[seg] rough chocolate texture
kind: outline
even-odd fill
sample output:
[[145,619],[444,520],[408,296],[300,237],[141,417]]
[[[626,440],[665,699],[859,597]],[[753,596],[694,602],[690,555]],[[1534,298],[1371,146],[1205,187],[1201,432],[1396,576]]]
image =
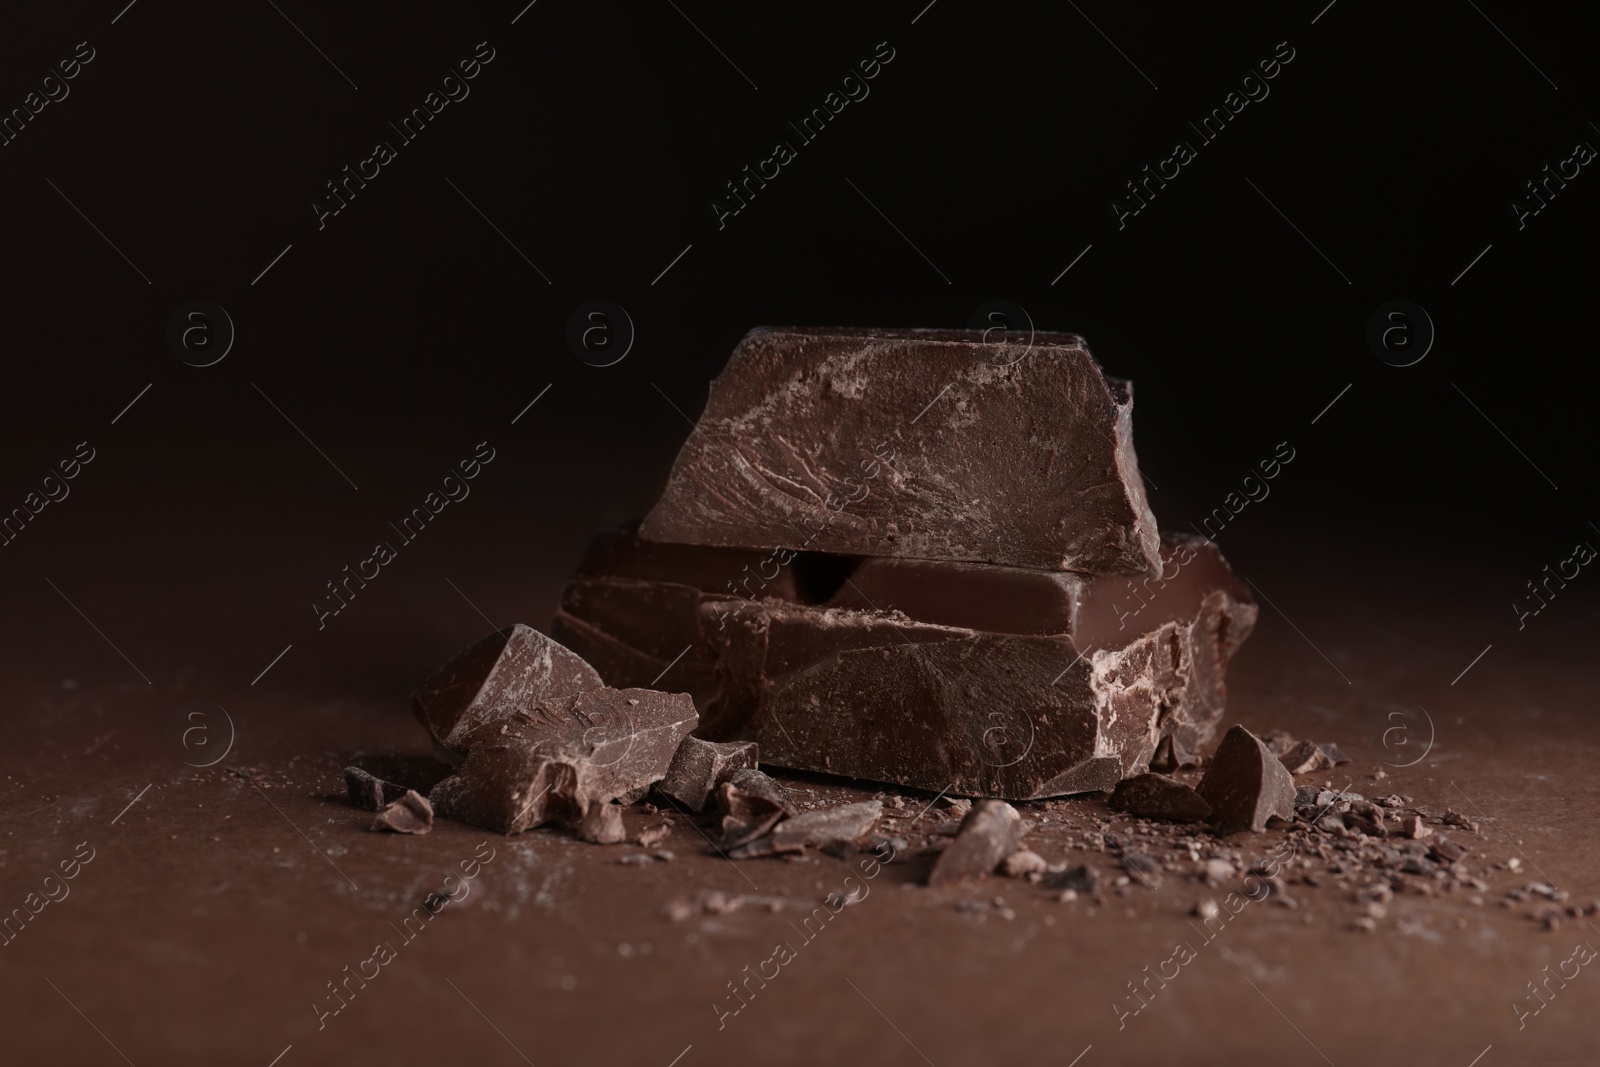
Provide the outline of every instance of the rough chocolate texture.
[[[1025,799],[1111,789],[1126,775],[1143,772],[1161,740],[1171,738],[1183,755],[1208,739],[1225,706],[1225,664],[1253,626],[1257,608],[1211,541],[1170,534],[1163,541],[1161,572],[1149,578],[1097,577],[963,563],[870,559],[855,566],[824,605],[779,597],[732,599],[670,582],[589,574],[570,582],[555,628],[592,659],[610,684],[646,684],[687,647],[681,663],[662,682],[688,687],[703,715],[698,734],[710,740],[755,740],[766,764],[891,782],[950,794]],[[678,604],[670,615],[646,609],[669,591]]]
[[929,886],[939,886],[990,873],[1008,856],[1019,849],[1023,838],[1030,827],[1010,804],[999,800],[983,800],[976,803],[964,819],[956,836],[937,858],[929,875]]
[[834,841],[855,841],[863,837],[873,829],[881,815],[883,806],[878,799],[849,804],[832,806],[813,810],[785,819],[776,826],[771,834],[776,848],[780,851],[792,846],[822,846]]
[[465,737],[467,757],[459,773],[437,784],[429,797],[440,816],[510,834],[553,820],[579,826],[592,804],[603,804],[663,778],[681,741],[699,722],[689,696],[638,689],[621,690],[602,688],[481,725]]
[[418,687],[412,698],[413,710],[420,722],[427,728],[441,757],[458,767],[467,751],[465,737],[476,729],[505,720],[517,711],[531,711],[541,704],[602,688],[602,678],[587,662],[552,639],[524,625],[518,624],[489,634],[451,659]]
[[1212,808],[1212,820],[1218,832],[1224,834],[1247,830],[1258,832],[1264,830],[1270,817],[1294,819],[1296,791],[1291,775],[1261,740],[1238,724],[1227,731],[1196,791]]
[[351,766],[344,769],[348,798],[355,807],[369,811],[381,811],[388,805],[408,792],[407,788],[381,779],[355,766]]
[[1158,568],[1157,527],[1146,502],[1131,440],[1132,384],[1106,377],[1079,337],[1038,333],[1028,354],[1010,365],[999,365],[979,334],[966,331],[761,328],[747,334],[712,387],[706,409],[676,459],[666,491],[640,528],[646,540],[747,548],[777,548],[807,537],[811,549],[835,553],[959,560],[1095,573],[1150,574]]
[[691,736],[681,743],[664,778],[655,785],[656,792],[688,811],[699,812],[703,809],[713,790],[740,769],[755,769],[758,765],[758,746],[752,742],[710,742]]
[[386,805],[380,812],[369,829],[376,831],[392,831],[407,834],[426,834],[432,829],[433,811],[428,799],[412,790],[406,790],[401,796]]
[[1143,817],[1182,822],[1200,822],[1211,816],[1211,806],[1194,788],[1160,774],[1145,773],[1125,779],[1118,784],[1108,801],[1109,808]]
[[735,772],[718,787],[716,794],[720,811],[722,836],[713,846],[720,850],[737,849],[765,835],[783,818],[796,812],[792,800],[778,782],[758,770],[744,769]]

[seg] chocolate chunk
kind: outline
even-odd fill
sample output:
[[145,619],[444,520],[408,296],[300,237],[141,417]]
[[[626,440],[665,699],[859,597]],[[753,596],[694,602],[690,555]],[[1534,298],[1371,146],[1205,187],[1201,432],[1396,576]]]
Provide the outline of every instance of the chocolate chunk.
[[[654,676],[678,653],[710,666],[689,685],[703,716],[698,735],[713,741],[755,740],[764,762],[785,767],[897,783],[927,790],[1026,799],[1112,789],[1123,776],[1143,771],[1158,743],[1168,737],[1184,756],[1209,736],[1225,705],[1225,664],[1255,622],[1256,606],[1212,543],[1189,536],[1168,534],[1162,545],[1164,572],[1136,586],[1126,579],[1024,571],[1014,568],[915,561],[866,560],[825,606],[781,600],[734,601],[671,586],[699,598],[697,629],[678,621],[669,654],[648,618],[613,612],[587,620],[569,613],[590,610],[593,599],[566,600],[556,631],[565,634],[589,625],[593,640],[618,650],[651,647],[631,665],[620,651],[595,660],[609,681]],[[592,575],[568,586],[604,590],[616,603],[646,603],[669,584]],[[1021,586],[1035,589],[1032,613],[1004,623],[995,613]],[[947,579],[960,594],[943,603],[919,590]],[[947,622],[928,621],[886,606],[897,599]]]
[[1291,775],[1307,773],[1327,768],[1333,765],[1332,761],[1320,746],[1310,741],[1301,741],[1277,757]]
[[1430,850],[1430,854],[1441,862],[1448,863],[1456,863],[1467,854],[1468,850],[1464,847],[1441,836],[1434,841]]
[[1160,774],[1145,773],[1120,781],[1107,803],[1110,808],[1143,817],[1182,822],[1204,821],[1211,813],[1211,806],[1191,787]]
[[599,844],[617,844],[626,840],[626,833],[622,818],[622,809],[619,805],[606,801],[593,800],[586,806],[577,828],[577,834],[580,839]]
[[1445,825],[1454,826],[1475,834],[1478,830],[1478,823],[1466,816],[1451,809],[1447,809],[1441,820]]
[[759,770],[743,769],[735,772],[717,788],[716,795],[721,816],[722,837],[714,846],[724,851],[744,845],[768,833],[783,818],[795,812],[794,804],[780,784]]
[[1020,848],[1021,841],[1029,828],[1014,807],[1004,801],[990,799],[977,802],[963,821],[957,835],[937,858],[928,877],[929,886],[938,886],[990,873],[1008,856]]
[[580,657],[544,635],[524,625],[517,624],[484,637],[446,663],[418,687],[412,698],[413,712],[429,731],[439,755],[458,768],[467,751],[464,738],[472,731],[499,722],[519,711],[532,711],[536,706],[602,688],[604,683],[594,669]]
[[433,809],[427,798],[411,790],[406,790],[400,797],[387,804],[378,815],[369,829],[376,831],[392,831],[407,834],[425,834],[431,831],[433,819]]
[[1330,766],[1351,763],[1351,758],[1342,751],[1335,743],[1321,743],[1317,746],[1328,760]]
[[1288,772],[1259,739],[1242,726],[1236,725],[1227,731],[1196,792],[1212,806],[1212,820],[1220,834],[1228,834],[1244,830],[1259,832],[1266,828],[1267,819],[1272,815],[1291,820],[1294,816],[1295,787]]
[[641,830],[636,839],[637,843],[642,847],[648,849],[654,849],[670,835],[670,828],[669,824],[661,823]]
[[855,841],[865,836],[874,828],[882,812],[883,805],[878,799],[861,802],[820,808],[784,819],[771,831],[775,846],[782,848],[791,844],[819,846],[834,841]]
[[700,812],[713,790],[739,769],[756,769],[758,762],[758,746],[750,742],[709,742],[693,736],[685,738],[674,757],[665,777],[655,785],[655,790],[688,811]]
[[355,807],[370,811],[380,811],[409,791],[405,787],[383,780],[355,766],[351,766],[344,769],[348,798]]
[[791,545],[802,530],[806,548],[837,553],[961,560],[1096,573],[1153,574],[1158,568],[1156,526],[1146,503],[1132,444],[1132,384],[1106,377],[1078,336],[1036,333],[1028,356],[1005,367],[995,363],[980,334],[960,331],[762,328],[747,334],[712,387],[707,407],[676,459],[666,491],[640,529],[649,540],[747,548]]
[[603,688],[524,711],[516,711],[502,721],[482,724],[463,739],[468,755],[459,773],[439,783],[429,796],[439,815],[505,833],[519,832],[552,819],[577,826],[593,803],[604,803],[661,779],[680,743],[698,721],[689,696],[638,689],[618,690]]

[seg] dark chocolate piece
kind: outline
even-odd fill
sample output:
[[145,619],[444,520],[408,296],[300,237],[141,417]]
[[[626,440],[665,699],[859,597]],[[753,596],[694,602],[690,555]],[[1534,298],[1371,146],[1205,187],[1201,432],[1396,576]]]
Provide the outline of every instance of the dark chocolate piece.
[[[1141,772],[1162,740],[1188,764],[1223,712],[1225,663],[1252,627],[1257,609],[1213,544],[1193,536],[1167,535],[1161,575],[1141,582],[956,563],[865,560],[824,607],[774,598],[752,601],[718,598],[678,584],[592,575],[571,582],[555,632],[571,635],[611,683],[650,681],[677,657],[698,667],[683,676],[702,713],[699,735],[711,740],[755,739],[764,761],[780,766],[898,783],[937,792],[1023,799],[1112,789],[1124,775]],[[1049,605],[1006,622],[995,613],[1021,585],[1039,594],[1027,603]],[[943,604],[916,591],[948,577],[962,594]],[[879,597],[901,599],[943,623],[889,610]],[[644,612],[669,591],[683,602],[669,613]],[[689,600],[697,597],[696,624],[685,622]]]
[[1117,785],[1108,802],[1110,808],[1143,817],[1182,822],[1196,822],[1205,820],[1211,814],[1211,806],[1191,787],[1160,774],[1145,773],[1123,780]]
[[688,696],[638,689],[619,690],[602,688],[481,725],[464,738],[468,754],[460,772],[438,784],[429,796],[439,815],[505,833],[516,833],[551,819],[578,825],[592,804],[609,802],[663,777],[680,742],[699,721]]
[[1158,570],[1156,525],[1146,502],[1132,444],[1132,384],[1106,377],[1078,336],[1037,333],[1025,358],[999,366],[979,333],[965,331],[761,328],[747,334],[712,387],[708,405],[675,461],[667,489],[640,529],[649,540],[747,548],[793,546],[846,554],[961,560],[1094,573],[1150,574]]
[[431,831],[433,820],[433,809],[428,799],[412,790],[406,790],[401,796],[386,805],[377,816],[370,829],[374,831],[391,831],[407,834],[425,834]]
[[1334,763],[1320,746],[1310,741],[1302,741],[1278,755],[1279,760],[1292,776],[1307,773],[1332,767]]
[[1455,863],[1462,859],[1469,851],[1464,847],[1441,836],[1433,842],[1429,853],[1435,858],[1444,863]]
[[405,787],[383,780],[355,766],[345,767],[344,774],[349,801],[356,807],[368,811],[381,811],[389,804],[398,799],[408,791]]
[[1190,752],[1173,734],[1165,734],[1158,743],[1149,763],[1150,770],[1158,773],[1169,774],[1177,770],[1198,767],[1201,759],[1197,754]]
[[875,827],[882,813],[883,805],[878,799],[827,807],[802,813],[785,819],[776,826],[771,834],[775,847],[782,850],[791,844],[819,846],[835,841],[855,841],[865,836]]
[[1289,773],[1263,742],[1242,726],[1236,725],[1228,730],[1211,761],[1197,789],[1198,794],[1212,807],[1212,820],[1218,832],[1224,835],[1244,830],[1259,832],[1265,829],[1268,817],[1294,818],[1295,787]]
[[684,739],[673,759],[665,777],[655,785],[655,791],[688,811],[699,812],[703,809],[713,790],[738,770],[758,767],[758,746],[751,742],[710,742],[691,736]]
[[990,873],[1008,856],[1019,849],[1023,838],[1030,827],[1010,803],[993,799],[978,801],[963,820],[958,834],[938,856],[928,877],[929,886],[939,886]]
[[488,635],[451,659],[418,687],[412,698],[413,711],[428,730],[440,756],[459,768],[466,753],[465,736],[478,728],[501,721],[518,711],[531,711],[538,705],[599,689],[604,685],[598,673],[580,657],[539,632],[519,623]]
[[795,812],[793,802],[780,784],[759,770],[743,768],[733,773],[717,788],[716,795],[721,816],[722,837],[714,846],[724,851],[742,846],[766,834],[783,818]]

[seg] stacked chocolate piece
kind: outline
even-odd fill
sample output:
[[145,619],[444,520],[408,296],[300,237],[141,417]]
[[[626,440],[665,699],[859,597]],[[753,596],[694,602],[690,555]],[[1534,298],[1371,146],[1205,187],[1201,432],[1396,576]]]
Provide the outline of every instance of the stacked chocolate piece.
[[712,388],[707,408],[678,456],[663,496],[638,528],[600,534],[567,587],[551,635],[594,667],[607,685],[687,691],[700,715],[695,735],[713,742],[756,741],[763,763],[968,795],[1026,799],[1113,788],[1123,777],[1177,766],[1212,733],[1224,710],[1224,668],[1255,622],[1256,606],[1211,541],[1156,532],[1132,446],[1132,384],[1105,376],[1080,337],[1054,333],[986,345],[984,335],[960,331],[766,328],[747,334]]

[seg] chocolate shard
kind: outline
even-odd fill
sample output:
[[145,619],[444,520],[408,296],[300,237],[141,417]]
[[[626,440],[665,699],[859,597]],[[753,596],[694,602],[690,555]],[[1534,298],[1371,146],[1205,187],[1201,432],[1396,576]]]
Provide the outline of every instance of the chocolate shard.
[[784,817],[794,814],[795,808],[787,793],[777,781],[756,769],[742,769],[735,772],[717,788],[716,795],[720,812],[722,836],[713,846],[723,851],[743,846],[768,833]]
[[1158,743],[1149,763],[1149,770],[1168,775],[1175,770],[1197,767],[1200,763],[1200,756],[1189,751],[1174,734],[1165,734]]
[[[1226,663],[1253,626],[1257,607],[1212,542],[1174,533],[1163,538],[1161,574],[1141,581],[976,564],[882,559],[860,561],[824,604],[781,599],[733,600],[665,582],[591,574],[573,581],[584,596],[565,600],[558,633],[590,627],[590,638],[613,649],[597,661],[609,682],[658,676],[680,652],[706,669],[687,683],[703,715],[698,735],[711,741],[754,740],[766,764],[968,795],[1027,799],[1112,789],[1124,776],[1143,772],[1162,741],[1187,764],[1224,712]],[[668,587],[698,598],[698,626],[678,625],[667,653],[649,617],[595,608],[594,590],[603,590],[607,604],[653,603],[656,593]],[[650,648],[630,661],[617,650]]]
[[1197,789],[1198,794],[1213,808],[1211,818],[1218,833],[1227,834],[1245,830],[1257,832],[1264,830],[1270,816],[1293,820],[1296,792],[1292,777],[1261,740],[1239,724],[1228,730],[1211,761]]
[[412,790],[406,790],[401,796],[386,805],[377,816],[370,829],[374,831],[390,831],[408,834],[425,834],[431,831],[433,820],[433,809],[427,798]]
[[414,713],[428,731],[441,758],[459,768],[466,753],[465,737],[472,731],[503,720],[518,711],[530,711],[542,704],[599,689],[604,685],[598,673],[579,656],[532,628],[518,624],[487,635],[451,659],[418,687],[411,700]]
[[1291,775],[1308,773],[1333,766],[1333,762],[1322,747],[1310,741],[1302,741],[1278,755],[1279,760]]
[[459,773],[437,784],[429,797],[440,815],[510,835],[552,820],[579,826],[592,804],[610,802],[661,779],[681,741],[699,722],[689,696],[641,689],[620,690],[601,688],[481,725],[464,738],[467,757]]
[[1160,774],[1145,773],[1120,781],[1107,803],[1110,808],[1143,817],[1181,822],[1197,822],[1205,820],[1211,813],[1211,806],[1191,787]]
[[344,774],[349,800],[355,807],[370,811],[380,811],[407,793],[407,788],[381,779],[355,766],[345,767]]
[[713,790],[738,770],[758,768],[758,746],[751,742],[710,742],[690,735],[682,742],[664,778],[655,785],[655,791],[686,810],[693,812],[702,811]]
[[853,842],[865,836],[876,826],[883,809],[882,801],[869,800],[862,802],[831,806],[806,812],[785,819],[772,830],[773,845],[781,850],[791,845],[820,846],[836,841]]
[[1023,838],[1030,828],[1014,807],[1002,800],[987,799],[978,802],[963,820],[958,834],[938,856],[928,877],[928,886],[939,886],[990,873],[1007,857],[1019,849]]
[[1352,759],[1342,751],[1335,743],[1321,743],[1317,745],[1329,762],[1329,766],[1335,766],[1350,763]]
[[1152,574],[1158,569],[1156,526],[1145,499],[1132,441],[1132,384],[1106,377],[1078,336],[1037,333],[1025,358],[998,362],[980,332],[759,327],[746,335],[713,385],[707,407],[676,459],[665,493],[640,528],[645,539],[706,545],[773,548],[793,543],[800,529],[813,549],[846,554],[962,560],[1091,573]]

